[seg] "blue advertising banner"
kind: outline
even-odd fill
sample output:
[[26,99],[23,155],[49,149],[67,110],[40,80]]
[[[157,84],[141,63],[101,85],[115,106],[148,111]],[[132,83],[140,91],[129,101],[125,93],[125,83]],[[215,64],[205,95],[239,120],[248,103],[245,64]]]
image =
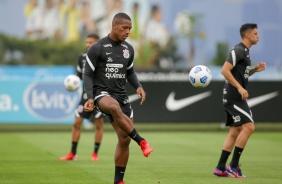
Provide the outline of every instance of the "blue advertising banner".
[[75,92],[70,92],[66,91],[63,84],[64,78],[68,75],[73,73],[73,67],[1,67],[0,72],[0,123],[56,123],[63,124],[72,122],[74,117],[74,112],[81,96],[81,89]]
[[[64,78],[68,75],[73,73],[73,67],[24,67],[25,73],[21,74],[22,67],[8,68],[0,67],[0,124],[8,123],[15,124],[71,124],[74,119],[74,112],[81,97],[81,87],[78,91],[72,92],[66,91],[63,84]],[[135,122],[221,122],[225,120],[225,116],[222,104],[222,92],[224,81],[219,79],[213,80],[208,87],[201,89],[196,88],[191,85],[188,80],[188,75],[184,73],[163,74],[159,73],[154,75],[149,73],[147,74],[137,73],[138,76],[147,94],[146,102],[140,107],[140,99],[133,88],[129,85],[126,86],[128,91],[129,97],[134,113]],[[248,100],[249,105],[252,109],[256,122],[282,122],[281,106],[282,100],[281,94],[282,90],[281,80],[263,81],[254,80],[250,82],[249,87],[250,98]],[[44,77],[36,74],[42,74],[41,70],[45,71]],[[214,74],[217,71],[212,70]]]

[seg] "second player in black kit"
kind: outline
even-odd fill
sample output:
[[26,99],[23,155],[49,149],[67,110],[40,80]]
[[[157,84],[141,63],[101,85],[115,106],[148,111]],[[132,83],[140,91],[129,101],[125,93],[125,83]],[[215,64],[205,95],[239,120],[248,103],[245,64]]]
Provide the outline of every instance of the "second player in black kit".
[[[231,51],[221,70],[222,75],[225,77],[226,81],[223,91],[223,103],[227,118],[226,121],[226,126],[230,126],[229,132],[224,142],[223,147],[219,161],[213,173],[214,175],[222,177],[231,177],[242,178],[246,177],[242,172],[239,166],[239,160],[249,138],[255,129],[254,122],[251,111],[248,105],[247,100],[249,96],[247,89],[248,81],[249,77],[255,73],[266,69],[266,62],[260,62],[253,68],[251,68],[251,59],[249,51],[250,47],[258,42],[259,38],[257,30],[257,24],[248,23],[242,25],[240,29],[241,42],[234,47]],[[230,164],[226,166],[226,162],[233,149],[233,156]]]
[[85,68],[84,79],[88,100],[84,106],[85,110],[91,111],[95,106],[101,111],[109,116],[113,127],[117,133],[118,141],[115,153],[115,169],[114,184],[124,184],[123,179],[129,156],[129,145],[132,139],[139,145],[143,153],[143,155],[147,157],[153,150],[144,138],[141,137],[133,126],[133,111],[131,107],[125,87],[126,81],[127,81],[136,89],[136,93],[141,97],[141,106],[145,99],[145,93],[134,71],[134,51],[131,45],[124,40],[129,36],[132,25],[130,17],[124,13],[119,13],[114,16],[112,23],[112,29],[109,35],[99,41],[90,47],[87,53],[87,62]]
[[[225,109],[227,112],[227,126],[240,126],[244,123],[251,121],[253,122],[251,111],[247,103],[247,101],[242,99],[242,95],[239,93],[237,88],[232,85],[226,80],[223,91],[223,102]],[[251,67],[251,62],[249,50],[243,43],[240,43],[234,47],[226,61],[233,65],[235,67],[230,71],[236,80],[245,89],[247,89],[249,75]]]
[[[77,149],[80,137],[81,131],[81,126],[83,123],[84,119],[89,119],[89,121],[92,121],[95,125],[94,147],[94,149],[91,158],[92,161],[97,161],[98,159],[98,152],[102,140],[103,130],[104,117],[103,113],[100,112],[95,109],[93,111],[89,112],[84,111],[84,107],[83,107],[85,103],[88,99],[85,90],[83,90],[82,94],[81,99],[76,109],[75,114],[75,119],[73,124],[72,133],[71,151],[65,156],[60,158],[60,160],[64,161],[75,160],[77,159]],[[86,59],[87,53],[83,53],[79,55],[76,70],[76,74],[83,82],[83,76],[85,64],[87,61]],[[95,43],[99,40],[99,36],[95,34],[89,34],[86,39],[85,44],[87,50],[91,45]]]

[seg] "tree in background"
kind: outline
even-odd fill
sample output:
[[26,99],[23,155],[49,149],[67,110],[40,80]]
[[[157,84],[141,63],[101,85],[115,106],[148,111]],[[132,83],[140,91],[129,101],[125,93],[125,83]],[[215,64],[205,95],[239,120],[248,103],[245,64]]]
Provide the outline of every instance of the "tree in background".
[[212,62],[214,65],[221,66],[222,66],[225,61],[227,58],[229,52],[229,48],[227,42],[217,42],[216,47],[216,53],[213,59],[212,58]]

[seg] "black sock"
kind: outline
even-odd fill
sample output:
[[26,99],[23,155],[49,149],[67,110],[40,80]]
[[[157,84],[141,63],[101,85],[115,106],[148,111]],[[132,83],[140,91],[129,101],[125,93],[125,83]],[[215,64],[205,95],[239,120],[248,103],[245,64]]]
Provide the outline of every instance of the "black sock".
[[115,166],[115,171],[114,184],[118,184],[118,182],[123,181],[124,176],[126,168],[127,167],[123,167]]
[[135,128],[134,128],[132,132],[128,134],[131,138],[139,144],[141,143],[139,142],[145,139],[141,137],[137,132]]
[[99,147],[100,147],[100,143],[96,142],[95,141],[94,148],[94,152],[97,153],[98,153]]
[[241,155],[243,151],[243,148],[240,148],[235,146],[235,147],[232,159],[230,163],[230,166],[233,167],[237,167],[239,164],[239,160]]
[[217,168],[222,171],[224,171],[226,167],[226,163],[230,154],[232,153],[224,150],[222,150],[222,151],[219,162],[218,163]]
[[76,153],[78,142],[72,142],[71,151],[75,156],[76,154]]

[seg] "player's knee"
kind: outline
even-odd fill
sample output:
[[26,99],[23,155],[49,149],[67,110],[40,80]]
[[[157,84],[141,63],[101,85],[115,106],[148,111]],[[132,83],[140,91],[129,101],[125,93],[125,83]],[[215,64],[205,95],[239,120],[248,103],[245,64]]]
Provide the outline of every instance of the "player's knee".
[[254,124],[252,123],[253,124],[250,128],[250,131],[253,132],[255,131],[255,127]]
[[113,104],[109,105],[109,110],[111,114],[119,114],[117,113],[122,112],[118,103],[111,103]]
[[255,131],[255,127],[254,123],[247,123],[246,125],[245,123],[244,129],[247,131],[251,133]]
[[124,137],[119,138],[119,144],[120,144],[126,147],[129,146],[130,142],[131,142],[131,138],[128,136]]
[[80,130],[81,126],[81,124],[76,122],[73,124],[73,128],[79,130]]

